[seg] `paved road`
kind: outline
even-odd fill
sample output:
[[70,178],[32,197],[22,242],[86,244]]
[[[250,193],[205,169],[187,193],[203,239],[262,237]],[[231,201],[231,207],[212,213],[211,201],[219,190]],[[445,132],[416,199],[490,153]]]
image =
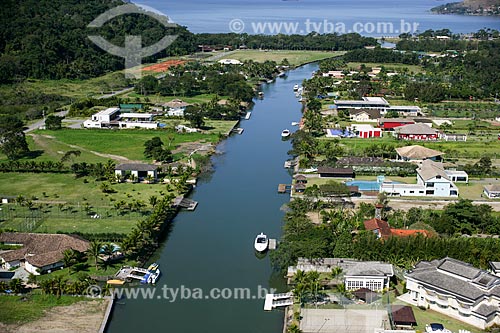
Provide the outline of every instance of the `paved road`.
[[126,93],[131,91],[135,88],[133,87],[129,87],[112,93],[111,94],[107,94],[97,97],[97,99],[103,99],[112,97],[118,95]]

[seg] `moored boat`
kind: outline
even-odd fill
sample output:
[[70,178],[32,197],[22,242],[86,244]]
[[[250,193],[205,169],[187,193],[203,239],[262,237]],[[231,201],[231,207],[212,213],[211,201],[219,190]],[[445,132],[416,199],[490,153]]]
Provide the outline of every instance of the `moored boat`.
[[281,137],[284,138],[288,137],[290,135],[290,131],[288,129],[284,129],[281,134]]
[[255,239],[254,246],[255,250],[259,252],[263,252],[267,250],[269,241],[267,237],[264,233],[261,232]]
[[298,83],[297,85],[296,83],[293,88],[294,91],[298,91],[299,87]]

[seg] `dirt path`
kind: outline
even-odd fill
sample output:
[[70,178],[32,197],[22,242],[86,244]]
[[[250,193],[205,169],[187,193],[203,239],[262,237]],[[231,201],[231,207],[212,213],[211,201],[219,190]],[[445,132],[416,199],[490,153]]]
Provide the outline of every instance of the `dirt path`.
[[109,299],[99,301],[96,300],[79,302],[69,306],[62,306],[53,308],[46,313],[46,316],[33,322],[21,325],[4,325],[0,323],[0,332],[11,333],[95,333],[99,330]]

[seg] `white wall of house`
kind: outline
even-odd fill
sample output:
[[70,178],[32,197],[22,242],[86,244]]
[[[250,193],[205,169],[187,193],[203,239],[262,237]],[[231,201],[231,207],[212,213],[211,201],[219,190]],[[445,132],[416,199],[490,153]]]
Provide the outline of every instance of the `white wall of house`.
[[458,188],[454,186],[453,182],[449,180],[438,175],[438,176],[432,178],[425,181],[417,174],[417,184],[425,186],[426,190],[426,196],[447,197],[458,197]]
[[500,198],[500,191],[491,191],[484,187],[483,192],[489,199],[495,199]]
[[158,128],[158,123],[156,122],[140,122],[124,121],[120,121],[119,124],[119,128],[132,129],[137,128],[154,129]]
[[380,192],[384,192],[390,195],[397,196],[426,196],[426,189],[424,185],[418,184],[408,184],[386,183],[382,183],[380,188]]
[[344,282],[347,290],[357,290],[361,288],[367,288],[373,291],[381,291],[388,286],[389,279],[384,277],[372,276],[345,276]]
[[2,259],[2,266],[6,269],[8,270],[15,267],[19,267],[20,266],[20,262],[19,260],[15,260],[8,262],[7,262]]
[[29,258],[25,263],[25,270],[35,275],[40,275],[41,273],[39,272],[46,272],[53,271],[56,269],[63,268],[63,262],[58,262],[53,264],[40,267],[35,266],[29,263]]

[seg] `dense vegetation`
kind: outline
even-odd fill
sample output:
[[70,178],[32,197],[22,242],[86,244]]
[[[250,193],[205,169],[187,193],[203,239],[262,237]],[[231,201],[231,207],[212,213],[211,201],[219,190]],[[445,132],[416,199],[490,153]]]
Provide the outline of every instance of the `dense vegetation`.
[[[449,256],[486,269],[489,261],[500,260],[500,240],[492,238],[461,237],[462,233],[469,234],[484,231],[498,233],[500,229],[500,220],[491,214],[491,207],[487,205],[475,206],[465,199],[449,205],[441,212],[413,208],[406,213],[401,211],[388,212],[386,217],[393,227],[409,226],[410,229],[427,229],[433,232],[433,226],[438,232],[442,232],[440,236],[426,238],[421,236],[404,238],[392,237],[385,241],[378,240],[374,233],[363,230],[363,220],[373,217],[374,210],[372,205],[363,203],[360,208],[354,211],[331,207],[325,203],[318,204],[308,199],[295,199],[288,204],[289,210],[285,216],[284,234],[279,248],[271,254],[274,265],[278,268],[283,269],[296,263],[297,258],[347,257],[365,260],[374,260],[387,261],[404,268],[410,268],[419,260],[430,260]],[[322,224],[313,224],[305,214],[312,209],[322,216]]]

